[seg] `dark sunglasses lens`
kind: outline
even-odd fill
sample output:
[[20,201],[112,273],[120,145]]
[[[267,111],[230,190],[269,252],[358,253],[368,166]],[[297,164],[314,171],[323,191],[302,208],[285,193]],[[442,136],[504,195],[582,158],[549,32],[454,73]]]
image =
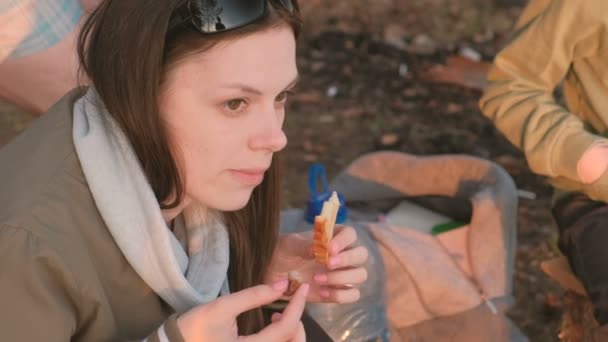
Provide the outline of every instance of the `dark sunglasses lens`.
[[293,1],[289,0],[280,0],[280,2],[283,6],[285,8],[290,12],[293,13],[294,11],[294,6]]
[[190,8],[194,23],[202,32],[211,33],[230,29],[245,25],[258,19],[264,15],[265,7],[265,0],[192,0],[190,6]]

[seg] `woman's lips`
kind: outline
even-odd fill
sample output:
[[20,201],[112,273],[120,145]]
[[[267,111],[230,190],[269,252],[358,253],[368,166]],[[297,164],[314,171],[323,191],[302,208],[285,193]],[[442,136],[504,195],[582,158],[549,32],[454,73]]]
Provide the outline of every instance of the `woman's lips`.
[[264,177],[265,169],[257,169],[255,170],[230,170],[230,173],[238,180],[242,183],[246,185],[251,185],[256,186],[262,183]]

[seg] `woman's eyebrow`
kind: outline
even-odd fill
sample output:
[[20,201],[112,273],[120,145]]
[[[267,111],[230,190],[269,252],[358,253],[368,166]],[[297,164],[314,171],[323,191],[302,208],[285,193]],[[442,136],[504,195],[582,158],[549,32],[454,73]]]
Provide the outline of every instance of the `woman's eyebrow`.
[[248,93],[250,93],[258,95],[262,95],[261,91],[248,85],[241,83],[229,83],[231,84],[226,84],[221,87],[225,88],[238,89]]
[[[232,83],[226,84],[221,87],[225,88],[238,89],[248,93],[251,93],[257,95],[263,95],[262,91],[250,86],[243,83],[237,83]],[[298,75],[297,74],[293,81],[292,81],[283,89],[289,89],[295,86],[298,81],[300,80],[300,76]]]

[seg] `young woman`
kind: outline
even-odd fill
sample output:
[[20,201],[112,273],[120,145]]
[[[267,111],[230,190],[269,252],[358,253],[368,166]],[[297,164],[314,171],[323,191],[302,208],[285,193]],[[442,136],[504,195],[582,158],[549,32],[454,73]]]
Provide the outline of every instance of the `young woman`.
[[[354,247],[357,238],[354,229],[342,226],[331,241],[331,263],[327,269],[314,263],[309,235],[278,235],[279,193],[279,151],[287,144],[282,128],[286,98],[297,79],[295,44],[300,25],[296,1],[280,0],[173,0],[105,0],[84,25],[79,42],[80,61],[92,87],[71,91],[10,145],[0,151],[0,300],[3,305],[0,327],[4,339],[14,341],[119,341],[145,339],[152,341],[232,341],[244,335],[252,341],[300,341],[306,338],[300,319],[306,300],[342,303],[357,301],[360,292],[354,286],[368,277],[362,265],[368,256],[364,247]],[[264,325],[261,306],[285,297],[287,271],[299,271],[305,282],[293,296],[283,314],[275,314],[269,324]]]

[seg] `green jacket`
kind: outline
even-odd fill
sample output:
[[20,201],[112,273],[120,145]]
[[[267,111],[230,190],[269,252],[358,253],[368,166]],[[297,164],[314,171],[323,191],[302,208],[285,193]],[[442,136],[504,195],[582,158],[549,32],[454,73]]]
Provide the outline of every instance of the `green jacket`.
[[0,150],[0,339],[4,341],[121,341],[138,340],[159,341],[156,330],[162,326],[170,341],[184,341],[178,330],[174,312],[149,288],[128,263],[110,234],[96,207],[77,157],[72,140],[72,104],[82,93],[74,92],[67,95],[14,141]]
[[[531,0],[510,43],[498,54],[488,77],[489,83],[480,102],[481,110],[511,142],[523,151],[532,171],[550,178],[553,185],[562,190],[574,190],[583,191],[593,198],[608,202],[608,172],[604,173],[597,182],[585,186],[579,179],[577,173],[577,164],[585,151],[595,144],[606,144],[608,140],[604,137],[608,130],[608,0]],[[556,102],[552,93],[562,80],[566,103],[565,107]]]

